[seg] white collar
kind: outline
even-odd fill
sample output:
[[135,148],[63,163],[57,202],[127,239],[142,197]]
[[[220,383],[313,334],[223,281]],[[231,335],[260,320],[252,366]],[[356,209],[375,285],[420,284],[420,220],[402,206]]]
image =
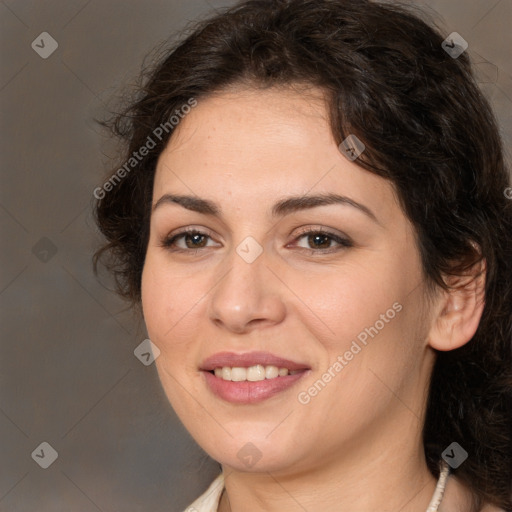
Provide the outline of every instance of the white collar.
[[[221,496],[224,489],[224,474],[220,473],[215,479],[204,493],[188,507],[183,512],[217,512]],[[446,482],[450,472],[450,466],[442,459],[440,475],[432,498],[427,508],[426,512],[437,512],[445,491]]]

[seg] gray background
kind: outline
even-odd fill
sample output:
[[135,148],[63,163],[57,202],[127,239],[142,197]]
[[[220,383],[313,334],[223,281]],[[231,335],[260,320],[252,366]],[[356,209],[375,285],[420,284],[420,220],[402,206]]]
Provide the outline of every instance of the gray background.
[[[189,437],[165,399],[154,366],[143,366],[132,352],[146,336],[144,327],[108,289],[109,277],[94,278],[90,258],[100,239],[91,219],[92,190],[102,183],[114,153],[93,122],[124,84],[133,82],[147,53],[191,20],[234,2],[155,0],[148,2],[129,0],[82,0],[37,2],[20,0],[0,1],[1,73],[0,81],[2,178],[0,188],[0,224],[3,251],[0,268],[0,297],[2,348],[0,363],[0,511],[156,511],[179,512],[198,496],[218,472],[218,468]],[[512,139],[512,75],[511,52],[512,0],[438,0],[418,3],[438,12],[446,34],[457,31],[469,42],[469,52],[477,66],[480,83],[496,109],[507,149]],[[58,42],[58,48],[47,60],[40,57],[30,45],[45,30]],[[42,469],[30,455],[45,440],[58,452],[58,459],[47,469]]]

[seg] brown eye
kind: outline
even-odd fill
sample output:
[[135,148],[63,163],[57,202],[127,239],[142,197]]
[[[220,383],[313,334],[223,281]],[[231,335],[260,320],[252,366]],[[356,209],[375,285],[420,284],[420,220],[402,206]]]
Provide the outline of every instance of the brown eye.
[[310,248],[314,248],[325,249],[329,248],[332,240],[332,238],[327,235],[323,234],[312,234],[308,235],[308,242],[312,247]]
[[[211,237],[207,234],[197,230],[185,230],[165,238],[162,242],[161,246],[173,251],[184,251],[186,252],[192,250],[202,249],[207,247],[207,240]],[[176,242],[183,240],[185,245],[179,246]]]
[[[337,251],[346,248],[353,247],[352,241],[337,234],[321,229],[312,230],[310,229],[302,232],[294,241],[298,241],[305,238],[307,246],[298,246],[304,249],[308,249],[313,253],[328,253]],[[333,242],[337,243],[339,247],[333,247]]]
[[[204,247],[203,243],[207,236],[199,233],[192,234],[188,233],[183,235],[182,235],[188,248],[193,248],[191,249]],[[190,246],[186,243],[190,240]]]

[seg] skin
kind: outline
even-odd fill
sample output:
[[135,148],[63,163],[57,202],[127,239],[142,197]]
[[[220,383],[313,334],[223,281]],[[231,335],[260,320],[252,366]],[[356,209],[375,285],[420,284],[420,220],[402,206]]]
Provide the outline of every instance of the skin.
[[[321,91],[277,88],[262,90],[236,87],[201,100],[181,122],[158,162],[154,184],[153,205],[166,193],[191,195],[217,202],[223,214],[218,218],[165,202],[152,212],[149,243],[142,277],[142,304],[149,337],[162,352],[155,362],[164,391],[181,421],[202,448],[222,465],[226,480],[219,511],[253,511],[424,511],[437,485],[425,463],[421,437],[428,381],[435,358],[433,348],[449,351],[466,343],[476,331],[482,310],[483,279],[474,280],[457,292],[438,292],[428,297],[413,227],[398,204],[393,185],[350,161],[341,153],[331,134]],[[199,368],[204,358],[221,351],[246,352],[260,349],[309,365],[312,370],[293,387],[258,404],[234,405],[211,393]],[[307,405],[299,402],[296,396],[318,380],[365,328],[372,326],[397,302],[403,307]],[[338,193],[364,205],[374,213],[376,221],[353,206],[334,204],[300,211],[272,219],[271,205],[287,196]],[[451,511],[470,511],[467,492],[452,477],[443,501]],[[184,253],[161,246],[164,238],[188,226],[209,234],[209,239],[182,238],[175,243]],[[299,228],[321,228],[349,238],[354,246],[345,248],[329,237],[316,242],[299,233]],[[249,264],[235,250],[248,235],[256,239],[264,252]],[[262,457],[250,469],[236,454],[250,441]]]

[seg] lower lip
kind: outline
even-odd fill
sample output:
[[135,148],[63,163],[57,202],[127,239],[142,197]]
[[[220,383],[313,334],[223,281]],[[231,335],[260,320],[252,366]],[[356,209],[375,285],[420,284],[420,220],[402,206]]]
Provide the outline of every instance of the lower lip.
[[294,374],[255,382],[247,381],[236,382],[224,380],[207,371],[202,372],[205,376],[207,384],[212,392],[223,400],[233,403],[240,404],[251,404],[261,402],[288,389],[310,371],[308,370]]

